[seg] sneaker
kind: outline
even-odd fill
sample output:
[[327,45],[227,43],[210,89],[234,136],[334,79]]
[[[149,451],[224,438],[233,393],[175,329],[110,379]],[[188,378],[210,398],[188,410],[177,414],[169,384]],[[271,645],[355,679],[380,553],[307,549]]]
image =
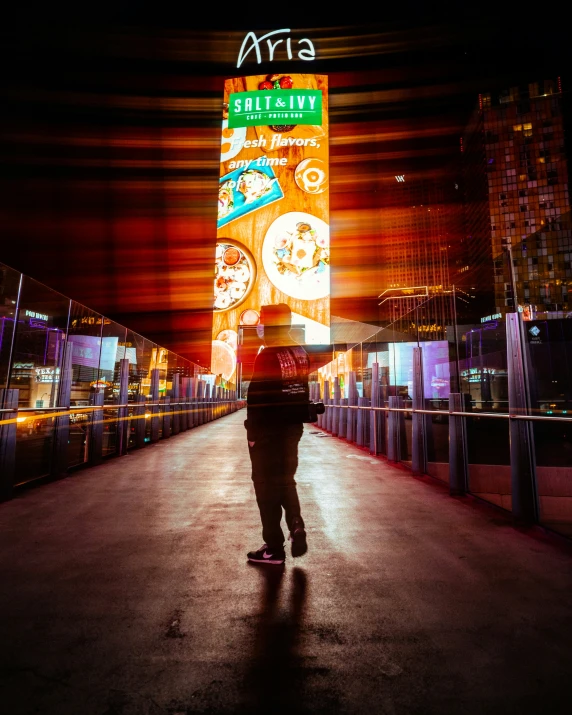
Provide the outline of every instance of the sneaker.
[[290,532],[289,539],[291,542],[291,552],[293,557],[301,556],[307,552],[307,546],[306,533],[303,522],[300,518],[295,518],[292,525],[292,531]]
[[285,553],[283,549],[279,551],[277,550],[270,550],[266,544],[263,544],[259,550],[248,552],[247,557],[249,561],[257,563],[272,564],[284,564],[285,560]]

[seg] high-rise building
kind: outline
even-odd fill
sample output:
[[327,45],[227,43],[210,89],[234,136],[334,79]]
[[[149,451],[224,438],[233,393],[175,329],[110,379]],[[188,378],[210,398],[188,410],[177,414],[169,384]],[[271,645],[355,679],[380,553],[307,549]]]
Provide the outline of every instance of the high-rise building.
[[380,179],[380,241],[378,247],[378,270],[381,299],[380,321],[383,326],[392,325],[400,332],[410,334],[423,339],[444,339],[447,325],[453,324],[455,310],[450,266],[455,265],[459,242],[462,237],[461,209],[459,185],[448,171],[439,172],[397,175]]
[[559,80],[529,83],[527,87],[513,87],[494,96],[490,94],[479,95],[478,104],[464,132],[461,146],[463,154],[466,231],[466,284],[474,287],[482,303],[482,311],[504,314],[518,309],[528,317],[562,317],[572,309],[569,296],[572,285],[572,240],[562,87]]

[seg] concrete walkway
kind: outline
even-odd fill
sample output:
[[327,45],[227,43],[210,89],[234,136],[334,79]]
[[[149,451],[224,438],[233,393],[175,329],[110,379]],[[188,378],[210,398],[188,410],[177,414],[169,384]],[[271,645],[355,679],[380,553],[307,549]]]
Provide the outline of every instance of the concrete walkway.
[[502,514],[471,499],[453,499],[441,485],[412,475],[308,424],[300,446],[299,491],[309,532],[309,553],[298,559],[287,558],[285,568],[247,565],[245,552],[262,544],[243,425],[244,410],[157,444],[22,494],[0,506],[0,711],[9,715],[130,715],[366,713],[397,715],[517,713],[551,715],[572,713],[572,551],[538,532],[516,530]]

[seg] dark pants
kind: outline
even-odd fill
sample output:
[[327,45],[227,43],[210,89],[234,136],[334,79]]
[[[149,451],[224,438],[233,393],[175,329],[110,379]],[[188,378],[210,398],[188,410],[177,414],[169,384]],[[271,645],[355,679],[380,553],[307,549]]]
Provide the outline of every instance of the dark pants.
[[252,478],[262,523],[262,536],[269,549],[282,550],[284,545],[284,534],[281,527],[282,509],[284,509],[287,527],[291,530],[294,517],[302,518],[296,484],[294,477],[298,464],[298,444],[303,433],[303,424],[297,424],[274,428],[268,428],[262,436],[258,436],[253,446],[248,445],[252,467]]

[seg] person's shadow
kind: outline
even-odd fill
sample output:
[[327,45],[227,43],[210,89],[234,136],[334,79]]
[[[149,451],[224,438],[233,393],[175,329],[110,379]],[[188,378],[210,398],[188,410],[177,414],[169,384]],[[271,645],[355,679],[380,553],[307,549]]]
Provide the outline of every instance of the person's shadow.
[[249,704],[247,712],[254,714],[267,715],[280,712],[301,712],[301,705],[304,700],[304,670],[301,657],[298,651],[300,629],[302,624],[307,591],[307,575],[301,568],[295,567],[290,571],[291,587],[289,604],[279,605],[279,595],[285,581],[285,567],[272,568],[264,566],[258,568],[263,584],[260,597],[260,614],[256,627],[256,634],[253,651],[245,678],[246,698]]

